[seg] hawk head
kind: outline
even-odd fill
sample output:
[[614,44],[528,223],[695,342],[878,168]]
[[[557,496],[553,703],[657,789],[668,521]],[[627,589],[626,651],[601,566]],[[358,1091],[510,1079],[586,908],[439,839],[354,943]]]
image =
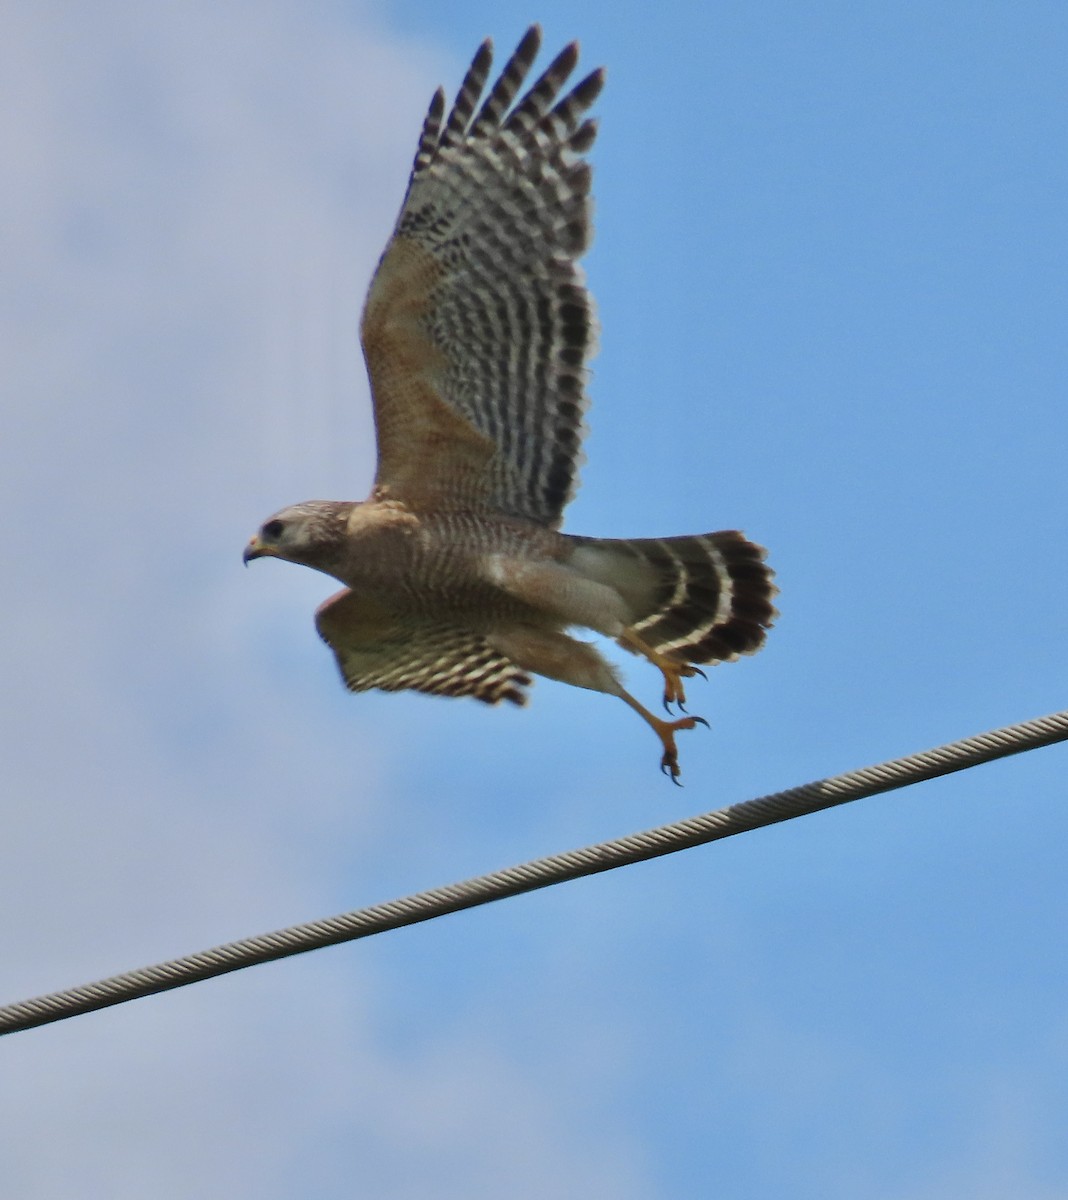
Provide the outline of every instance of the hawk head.
[[285,508],[267,520],[253,536],[244,550],[243,559],[245,564],[260,557],[274,557],[304,565],[330,573],[343,542],[349,515],[353,507],[352,502],[310,501]]

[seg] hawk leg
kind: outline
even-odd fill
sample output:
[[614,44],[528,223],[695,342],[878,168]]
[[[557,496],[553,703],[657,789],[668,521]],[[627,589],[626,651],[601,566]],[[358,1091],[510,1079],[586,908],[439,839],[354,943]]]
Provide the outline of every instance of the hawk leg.
[[684,711],[686,697],[682,680],[698,675],[705,679],[705,673],[698,668],[667,656],[655,650],[631,630],[624,630],[617,640],[623,647],[643,656],[661,671],[664,678],[664,707],[670,711],[670,704],[677,703],[680,710]]
[[690,716],[668,722],[654,715],[624,689],[611,666],[593,645],[579,641],[559,631],[531,627],[492,632],[486,639],[520,668],[576,686],[617,696],[641,716],[657,735],[662,747],[661,770],[677,785],[680,772],[674,733],[709,724],[703,718]]

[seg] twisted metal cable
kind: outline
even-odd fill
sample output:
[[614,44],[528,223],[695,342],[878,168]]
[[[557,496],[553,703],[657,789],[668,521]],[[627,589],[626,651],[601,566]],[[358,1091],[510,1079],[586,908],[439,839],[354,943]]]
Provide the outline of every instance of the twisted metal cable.
[[16,1032],[179,987],[258,964],[395,929],[534,890],[643,861],[965,769],[1003,757],[1068,740],[1068,710],[1005,727],[926,751],[786,790],[628,836],[539,859],[460,882],[335,916],[248,938],[88,984],[0,1007],[0,1034]]

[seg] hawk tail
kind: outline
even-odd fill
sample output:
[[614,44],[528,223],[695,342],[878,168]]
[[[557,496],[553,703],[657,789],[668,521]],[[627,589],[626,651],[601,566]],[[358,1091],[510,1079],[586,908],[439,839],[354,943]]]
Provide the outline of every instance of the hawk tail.
[[655,539],[579,539],[574,561],[580,571],[614,587],[628,604],[632,615],[629,631],[657,653],[688,664],[731,661],[760,649],[777,614],[772,601],[776,591],[772,570],[764,563],[765,549],[747,540],[739,531],[722,531],[698,535]]

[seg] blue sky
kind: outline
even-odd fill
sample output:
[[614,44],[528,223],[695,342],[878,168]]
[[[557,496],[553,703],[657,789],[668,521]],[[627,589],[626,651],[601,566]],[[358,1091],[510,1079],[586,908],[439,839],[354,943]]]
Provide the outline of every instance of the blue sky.
[[[1065,707],[1065,471],[1068,11],[1056,3],[571,5],[266,3],[105,3],[8,6],[0,48],[5,268],[0,275],[0,489],[5,510],[0,975],[8,1001],[620,834]],[[264,1198],[553,1196],[1052,1200],[1068,1191],[1064,749],[1055,748],[682,855],[9,1038],[0,1045],[0,1148],[11,1195],[30,1198],[204,1194]],[[622,704],[539,680],[525,712],[412,696],[346,695],[310,621],[331,581],[278,563],[240,569],[243,541],[270,511],[309,496],[362,497],[373,474],[370,410],[355,331],[366,283],[395,215],[425,104],[439,81],[452,90],[483,35],[507,52],[534,18],[551,48],[579,36],[585,65],[609,68],[595,153],[596,239],[586,263],[603,327],[591,388],[589,460],[566,530],[635,537],[739,527],[767,546],[782,589],[780,621],[759,657],[716,670],[690,697],[713,728],[683,736],[684,790],[660,778],[655,743]],[[627,661],[631,689],[655,701],[656,674]]]

